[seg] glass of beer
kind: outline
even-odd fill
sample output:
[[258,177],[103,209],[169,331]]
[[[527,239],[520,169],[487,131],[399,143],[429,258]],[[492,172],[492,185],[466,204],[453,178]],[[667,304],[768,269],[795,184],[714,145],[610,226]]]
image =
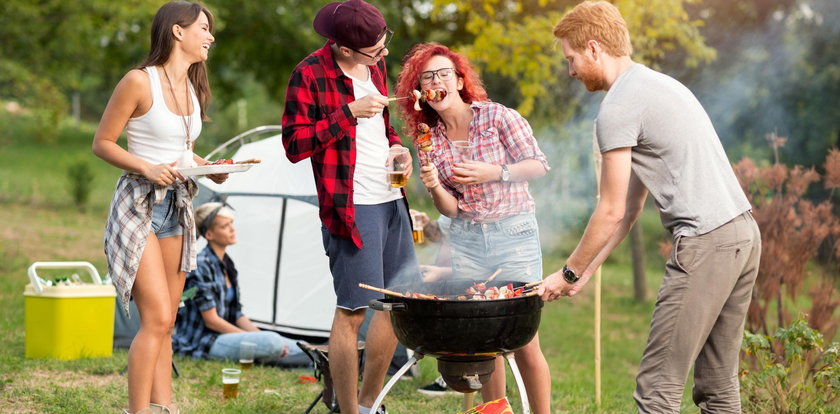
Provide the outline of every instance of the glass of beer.
[[240,368],[243,370],[251,369],[254,363],[255,352],[256,348],[256,344],[251,342],[243,341],[240,343],[239,356]]
[[407,183],[407,178],[405,173],[407,164],[411,162],[408,148],[400,146],[395,146],[390,148],[389,153],[390,164],[388,168],[388,179],[391,187],[397,188],[404,187]]
[[222,371],[223,395],[225,400],[238,397],[238,390],[240,379],[241,370],[232,368],[223,368]]
[[423,224],[418,214],[412,214],[411,218],[412,220],[412,226],[413,232],[412,232],[414,244],[422,244],[425,240],[423,230]]

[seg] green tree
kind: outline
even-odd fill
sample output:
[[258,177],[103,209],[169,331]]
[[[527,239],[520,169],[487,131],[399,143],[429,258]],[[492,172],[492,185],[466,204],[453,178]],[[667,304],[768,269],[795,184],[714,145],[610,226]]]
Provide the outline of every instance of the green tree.
[[[569,119],[578,108],[581,96],[579,88],[570,88],[571,81],[566,74],[565,63],[552,29],[566,10],[579,2],[572,0],[474,0],[459,2],[448,0],[432,0],[435,7],[433,15],[436,19],[445,19],[455,12],[466,16],[466,30],[475,36],[469,43],[462,43],[459,48],[487,72],[500,75],[516,84],[518,92],[518,110],[525,115],[546,115],[556,119]],[[699,29],[703,24],[703,20],[690,18],[684,6],[697,0],[617,0],[615,3],[627,21],[635,51],[633,58],[657,68],[665,60],[669,51],[684,50],[684,64],[692,67],[715,58],[715,51],[706,45]],[[567,103],[559,106],[553,102]]]
[[[56,134],[59,118],[66,113],[67,96],[75,95],[95,107],[94,112],[104,107],[106,98],[100,96],[109,92],[131,64],[140,60],[148,44],[148,28],[160,2],[148,0],[133,0],[129,2],[115,2],[104,0],[87,0],[83,2],[70,2],[59,0],[6,0],[0,3],[0,66],[15,68],[0,81],[0,98],[16,100],[50,114],[48,122],[43,125],[46,130],[41,136],[42,141],[48,141]],[[49,99],[43,99],[47,90],[59,91],[58,95],[49,94]]]

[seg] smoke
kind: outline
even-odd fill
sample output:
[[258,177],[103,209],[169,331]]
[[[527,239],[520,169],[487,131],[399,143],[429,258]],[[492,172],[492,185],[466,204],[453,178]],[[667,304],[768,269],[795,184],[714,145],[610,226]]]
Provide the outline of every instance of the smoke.
[[[821,116],[818,111],[836,111],[838,98],[819,84],[825,66],[814,60],[814,49],[824,42],[835,43],[840,31],[840,23],[836,18],[840,13],[840,3],[835,0],[802,0],[789,10],[778,10],[768,15],[767,20],[753,29],[732,33],[724,43],[717,45],[719,60],[700,70],[698,77],[686,83],[703,103],[732,161],[745,156],[767,160],[771,159],[770,150],[764,139],[765,134],[773,132],[790,139],[783,151],[783,161],[790,163],[806,163],[823,159],[826,150],[831,144],[831,131],[837,131],[837,121],[828,121],[832,116]],[[829,47],[829,55],[837,57],[838,53]]]
[[[541,150],[545,153],[551,169],[544,177],[529,182],[530,192],[535,199],[536,209],[544,255],[556,254],[569,255],[582,234],[596,202],[596,180],[593,150],[593,125],[603,94],[588,95],[583,101],[579,115],[564,124],[548,124],[535,128],[535,135]],[[582,88],[575,80],[573,87]]]

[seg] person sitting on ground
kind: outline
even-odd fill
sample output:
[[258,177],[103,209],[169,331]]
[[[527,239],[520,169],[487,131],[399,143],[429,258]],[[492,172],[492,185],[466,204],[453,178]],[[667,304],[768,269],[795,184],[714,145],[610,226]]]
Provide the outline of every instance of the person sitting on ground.
[[238,360],[240,342],[250,342],[256,344],[254,358],[256,362],[289,366],[306,365],[309,360],[293,339],[286,338],[273,331],[260,331],[242,311],[238,281],[238,273],[231,258],[225,252],[227,247],[236,243],[236,232],[233,224],[234,211],[224,203],[213,202],[200,205],[195,211],[195,221],[199,235],[207,239],[207,245],[197,256],[198,268],[187,275],[185,291],[195,288],[195,296],[186,300],[178,312],[176,324],[176,333],[173,337],[173,350],[181,355],[203,358]]

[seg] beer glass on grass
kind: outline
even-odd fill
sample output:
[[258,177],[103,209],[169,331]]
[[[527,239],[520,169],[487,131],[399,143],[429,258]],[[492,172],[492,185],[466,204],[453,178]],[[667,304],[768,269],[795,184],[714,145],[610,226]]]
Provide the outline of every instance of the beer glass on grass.
[[243,341],[240,344],[239,356],[240,368],[243,370],[247,370],[251,369],[254,363],[255,352],[256,348],[256,344],[251,342]]
[[237,397],[241,371],[240,369],[224,368],[222,371],[223,395],[225,400]]

